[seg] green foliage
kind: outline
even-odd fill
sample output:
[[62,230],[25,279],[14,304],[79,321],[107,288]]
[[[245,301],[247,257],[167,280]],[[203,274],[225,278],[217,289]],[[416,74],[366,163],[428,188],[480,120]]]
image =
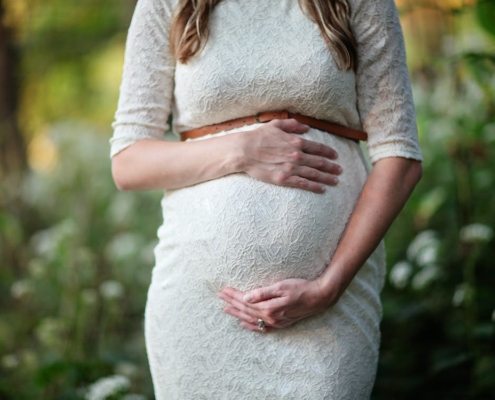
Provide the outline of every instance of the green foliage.
[[492,0],[480,0],[476,5],[476,13],[480,24],[486,31],[495,36],[495,23],[494,25],[495,17],[495,2]]
[[[4,355],[1,359],[0,398],[31,399],[80,398],[81,389],[100,378],[115,374],[123,375],[130,379],[135,390],[150,394],[151,389],[145,355],[142,327],[143,312],[153,259],[156,230],[160,222],[160,192],[119,193],[111,181],[108,140],[85,125],[67,122],[54,125],[49,136],[60,154],[60,161],[49,175],[33,172],[27,176],[18,194],[24,207],[22,216],[11,209],[1,212],[2,234],[12,238],[10,244],[21,244],[23,263],[22,269],[3,277],[0,292],[3,316],[0,325],[0,354]],[[34,233],[19,241],[19,227],[30,227]]]
[[495,212],[495,198],[493,191],[495,180],[495,70],[494,55],[467,53],[440,62],[430,82],[419,75],[414,88],[424,156],[424,176],[405,209],[392,228],[387,240],[390,266],[389,281],[382,296],[384,308],[382,351],[374,399],[398,398],[403,399],[495,399],[495,277],[493,273]]
[[20,123],[28,138],[38,135],[49,124],[65,118],[88,120],[102,128],[107,128],[111,122],[115,110],[122,69],[125,36],[136,0],[109,0],[105,1],[91,0],[3,0],[12,4],[9,8],[22,10],[13,27],[18,33],[16,46],[22,55],[22,73]]

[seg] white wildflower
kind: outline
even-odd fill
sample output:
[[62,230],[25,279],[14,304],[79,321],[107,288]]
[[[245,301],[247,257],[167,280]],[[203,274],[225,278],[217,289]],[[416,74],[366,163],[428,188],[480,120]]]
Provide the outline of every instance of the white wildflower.
[[118,226],[127,226],[134,216],[134,212],[136,208],[136,203],[135,198],[132,193],[126,192],[118,192],[114,197],[108,209],[107,214],[112,223]]
[[66,219],[58,224],[50,228],[37,232],[31,237],[30,242],[34,249],[37,255],[49,258],[54,256],[57,248],[59,245],[65,238],[73,236],[78,230],[77,224],[71,219]]
[[453,296],[452,301],[453,306],[457,307],[461,305],[465,299],[466,295],[466,289],[465,285],[458,285],[456,289]]
[[94,383],[89,386],[85,398],[88,400],[104,400],[110,396],[116,395],[130,388],[130,382],[128,378],[123,376],[117,375],[106,377],[98,380]]
[[33,287],[32,282],[26,279],[22,279],[13,283],[10,289],[11,295],[14,298],[19,300],[26,297],[27,296],[33,292]]
[[438,247],[436,243],[432,242],[420,251],[416,259],[417,264],[422,267],[433,264],[437,261],[438,257]]
[[114,372],[118,375],[122,375],[127,377],[130,378],[134,377],[138,372],[138,367],[135,365],[129,362],[121,362],[116,365]]
[[421,266],[425,266],[436,262],[440,242],[436,234],[433,230],[428,230],[420,233],[415,237],[409,246],[407,252],[407,258],[413,262],[417,262]]
[[428,286],[432,282],[439,276],[439,270],[437,266],[432,265],[424,268],[417,273],[414,277],[412,281],[412,287],[416,290],[420,290]]
[[50,317],[42,320],[36,328],[35,332],[36,336],[40,342],[44,345],[48,347],[56,347],[60,346],[63,341],[66,334],[66,327],[63,321],[56,318]]
[[56,236],[56,229],[50,228],[38,232],[34,234],[31,238],[30,242],[35,251],[37,255],[47,257],[51,257],[55,252],[56,248],[58,244],[58,239]]
[[477,223],[473,223],[464,227],[460,230],[460,240],[466,243],[470,243],[487,242],[491,240],[493,236],[493,229],[489,226]]
[[42,278],[45,274],[46,269],[45,265],[41,259],[39,259],[35,258],[35,259],[30,260],[28,264],[28,268],[30,275],[34,278]]
[[95,289],[87,288],[88,289],[83,289],[81,292],[81,298],[84,304],[89,305],[95,304],[96,303],[98,299],[98,295],[96,290]]
[[410,263],[406,261],[401,261],[393,266],[390,272],[389,279],[391,284],[395,287],[399,289],[404,288],[407,284],[409,279],[412,274],[412,267]]
[[486,124],[483,128],[482,130],[483,140],[485,143],[495,143],[495,124],[493,121],[492,123]]
[[19,366],[19,359],[17,355],[13,354],[7,354],[9,355],[5,355],[0,359],[0,363],[3,368],[8,369],[13,369]]
[[111,242],[106,246],[105,252],[108,258],[113,261],[117,261],[131,257],[138,251],[140,250],[143,244],[143,238],[139,235],[129,232],[125,233],[119,234],[113,238]]
[[114,280],[108,280],[103,282],[100,286],[100,292],[102,296],[103,297],[107,299],[114,299],[122,297],[124,293],[124,289],[123,285],[119,282]]
[[432,230],[425,230],[427,231],[420,232],[413,240],[409,246],[407,251],[407,255],[409,259],[415,259],[421,248],[428,244],[432,240],[436,240],[436,233]]

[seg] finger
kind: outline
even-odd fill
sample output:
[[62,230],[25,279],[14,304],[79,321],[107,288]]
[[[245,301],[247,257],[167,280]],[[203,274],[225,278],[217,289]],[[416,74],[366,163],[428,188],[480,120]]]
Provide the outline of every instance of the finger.
[[[257,319],[260,318],[266,320],[273,320],[269,325],[275,325],[275,315],[279,312],[287,308],[288,302],[288,297],[283,294],[285,293],[280,284],[279,283],[244,293],[231,288],[224,289],[221,295],[224,299],[226,301],[237,309]],[[249,300],[249,294],[252,294],[253,301],[245,301],[246,296]],[[231,292],[232,296],[229,295]]]
[[326,191],[326,186],[299,176],[290,176],[281,183],[278,183],[283,186],[296,188],[309,191],[314,193],[321,194]]
[[260,330],[257,324],[250,324],[246,322],[241,322],[240,326],[241,325],[244,328],[250,330],[254,332],[263,333],[268,333],[273,331],[277,329],[277,328],[265,326],[262,330]]
[[304,139],[300,138],[297,138],[296,146],[305,153],[319,156],[328,158],[333,160],[338,158],[338,153],[332,148],[322,143]]
[[329,173],[333,175],[338,175],[342,173],[342,169],[339,165],[328,160],[328,158],[303,153],[304,155],[299,163],[302,166],[306,166],[320,170],[320,171]]
[[323,172],[316,169],[304,166],[294,168],[294,176],[304,178],[310,181],[317,182],[329,185],[334,186],[339,182],[339,179],[335,176],[329,173]]
[[[286,293],[286,288],[279,283],[254,290],[244,294],[244,293],[232,288],[226,288],[218,295],[237,309],[245,312],[246,307],[252,310],[246,313],[255,317],[264,319],[267,315],[286,308],[288,303]],[[246,301],[245,299],[248,294],[252,294],[253,301]]]
[[224,309],[225,312],[243,321],[253,325],[257,324],[258,318],[256,318],[248,314],[243,312],[232,306],[226,306]]
[[305,133],[309,130],[309,126],[301,123],[295,119],[291,119],[281,120],[277,119],[269,122],[268,125],[272,125],[281,130],[288,133],[296,133],[301,134]]
[[[246,293],[237,290],[232,288],[225,288],[221,293],[225,294],[229,297],[228,301],[237,308],[240,309],[237,305],[252,308],[257,311],[262,309],[259,303],[264,302],[263,309],[265,309],[273,305],[279,306],[279,304],[284,304],[285,300],[281,297],[284,295],[284,291],[279,283],[277,283],[272,285],[256,289]],[[257,313],[253,315],[257,318],[263,318]]]
[[[250,305],[243,300],[244,296],[244,293],[231,288],[225,288],[219,295],[222,299],[235,307],[240,310],[244,312],[248,313],[254,317],[259,318],[258,312],[254,314],[252,313],[258,310]],[[245,310],[250,309],[250,312]]]
[[248,303],[256,303],[277,297],[281,295],[280,291],[277,285],[268,286],[253,290],[243,295],[242,300]]
[[[237,299],[231,298],[228,301],[231,306],[237,310],[233,312],[246,314],[248,317],[244,319],[252,318],[250,321],[254,322],[257,326],[258,319],[262,319],[267,325],[274,327],[278,327],[279,321],[276,314],[274,310],[272,310],[267,306],[264,307],[255,303],[252,307],[243,302],[239,302]],[[277,304],[274,305],[279,309],[284,308]],[[276,298],[271,300],[267,300],[269,303]]]
[[231,297],[234,298],[241,300],[243,299],[244,293],[234,288],[229,287],[225,287],[220,293],[222,293],[226,294]]
[[258,319],[263,319],[266,323],[273,327],[282,327],[278,325],[283,322],[278,314],[283,314],[283,310],[287,308],[287,298],[283,297],[272,298],[252,305],[243,302],[238,299],[231,297],[224,293],[219,296],[230,304],[223,309],[230,314],[244,320],[249,323],[257,324]]
[[230,296],[225,293],[219,293],[219,297],[230,305],[234,307],[238,310],[248,315],[249,315],[257,320],[258,318],[262,318],[260,311],[256,308],[242,301],[242,297],[240,300]]

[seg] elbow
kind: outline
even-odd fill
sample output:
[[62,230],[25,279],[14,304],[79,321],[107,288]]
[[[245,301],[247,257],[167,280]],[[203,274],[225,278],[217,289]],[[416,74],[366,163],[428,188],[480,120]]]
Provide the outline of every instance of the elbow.
[[128,191],[134,189],[132,183],[129,178],[129,174],[126,171],[126,163],[122,161],[120,155],[118,155],[113,157],[111,167],[111,171],[113,180],[118,190],[123,191]]
[[407,173],[407,180],[410,184],[412,189],[413,188],[417,185],[421,178],[423,174],[423,169],[422,164],[420,161],[414,160],[410,160],[410,164]]
[[423,167],[421,162],[419,161],[415,161],[413,164],[413,169],[414,169],[413,173],[415,180],[416,185],[421,179],[423,175]]

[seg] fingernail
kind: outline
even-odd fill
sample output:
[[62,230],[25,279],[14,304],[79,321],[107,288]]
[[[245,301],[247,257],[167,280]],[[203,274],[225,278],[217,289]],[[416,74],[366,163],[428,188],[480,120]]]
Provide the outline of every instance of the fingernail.
[[338,174],[342,173],[342,169],[339,165],[337,168],[337,173],[340,173]]
[[321,185],[320,188],[321,192],[325,192],[326,191],[326,187],[323,185]]
[[339,179],[336,177],[333,177],[333,181],[335,185],[336,184],[339,182]]
[[244,301],[247,302],[252,302],[253,298],[254,297],[250,294],[246,294],[243,298]]

